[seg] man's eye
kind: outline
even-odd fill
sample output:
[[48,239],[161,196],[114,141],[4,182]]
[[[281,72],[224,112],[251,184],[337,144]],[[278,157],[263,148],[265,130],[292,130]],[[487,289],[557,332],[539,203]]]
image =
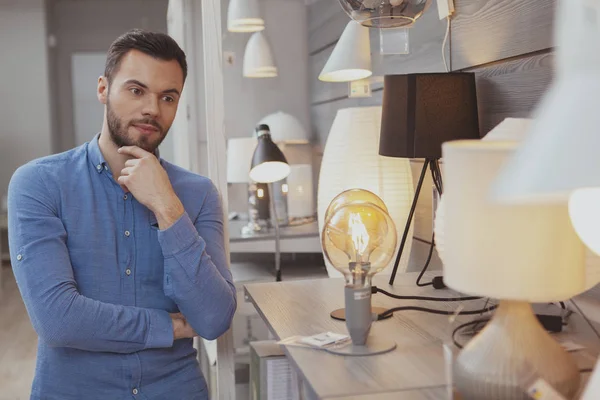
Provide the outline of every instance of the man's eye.
[[169,102],[173,102],[175,101],[173,97],[169,96],[164,96],[163,99],[164,101]]
[[141,95],[142,93],[142,91],[138,88],[134,88],[136,87],[132,88],[131,87],[130,92],[133,94],[137,96],[137,95]]

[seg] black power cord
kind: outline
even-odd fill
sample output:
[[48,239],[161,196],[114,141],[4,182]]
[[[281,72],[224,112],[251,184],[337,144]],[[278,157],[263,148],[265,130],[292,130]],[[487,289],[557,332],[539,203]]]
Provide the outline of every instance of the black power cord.
[[434,277],[432,281],[425,283],[421,283],[421,280],[424,274],[427,270],[431,261],[434,248],[435,248],[435,234],[432,234],[432,237],[429,251],[427,259],[424,266],[421,271],[416,281],[416,286],[423,287],[431,285],[436,289],[445,289],[446,287],[442,276],[438,276]]
[[416,296],[405,296],[393,294],[377,287],[378,286],[372,286],[371,290],[372,294],[381,293],[387,296],[395,299],[406,300],[413,300],[436,301],[452,302],[455,301],[463,301],[478,300],[482,297],[471,296],[463,297],[438,297]]
[[410,306],[397,307],[389,309],[382,313],[378,315],[377,320],[381,320],[398,311],[418,311],[441,315],[473,315],[491,311],[497,308],[497,304],[484,309],[476,310],[470,310],[457,312],[453,311],[447,311],[431,309],[422,307]]

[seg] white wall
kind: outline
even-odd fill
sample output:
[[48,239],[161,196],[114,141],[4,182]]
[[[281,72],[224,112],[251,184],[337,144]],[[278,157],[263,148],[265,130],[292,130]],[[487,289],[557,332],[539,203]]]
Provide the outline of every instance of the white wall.
[[30,0],[10,1],[2,0],[0,4],[0,54],[2,54],[0,64],[0,197],[6,192],[10,178],[15,170],[21,165],[33,159],[50,154],[51,150],[51,126],[49,100],[49,83],[46,38],[46,19],[43,0]]
[[[266,26],[264,33],[270,44],[278,71],[278,77],[257,79],[244,78],[242,74],[244,51],[251,33],[232,33],[227,31],[227,10],[230,0],[222,0],[223,51],[235,53],[235,60],[233,65],[224,62],[225,124],[227,138],[250,136],[255,126],[264,116],[277,111],[283,111],[296,117],[308,131],[311,127],[308,76],[308,39],[307,10],[303,0],[260,0],[261,9]],[[236,184],[230,185],[229,196],[229,210],[247,212],[246,202],[247,196],[245,185]],[[309,146],[299,149],[288,146],[285,151],[291,163],[311,163],[311,151]]]

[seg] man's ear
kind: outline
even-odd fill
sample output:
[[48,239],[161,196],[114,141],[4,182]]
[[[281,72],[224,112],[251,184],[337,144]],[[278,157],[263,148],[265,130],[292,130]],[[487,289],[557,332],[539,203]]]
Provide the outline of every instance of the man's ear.
[[107,103],[109,87],[108,89],[108,81],[106,77],[101,75],[98,79],[97,93],[97,97],[99,101],[103,104]]

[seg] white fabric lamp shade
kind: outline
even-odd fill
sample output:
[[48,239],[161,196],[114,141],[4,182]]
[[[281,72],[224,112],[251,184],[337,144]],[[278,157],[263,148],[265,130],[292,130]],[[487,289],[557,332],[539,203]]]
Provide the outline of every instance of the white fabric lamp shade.
[[228,31],[233,32],[255,32],[265,30],[265,21],[261,16],[259,4],[258,0],[230,0],[228,8],[228,18],[227,23]]
[[288,204],[288,216],[295,218],[313,216],[315,212],[314,200],[313,179],[312,166],[309,164],[299,164],[295,165],[290,165],[290,173],[287,178],[288,190],[288,194],[287,198]]
[[371,76],[372,74],[370,41],[368,28],[355,21],[350,21],[347,25],[319,76],[319,80],[327,82],[346,82],[363,79]]
[[227,183],[248,183],[250,180],[249,175],[251,164],[253,154],[257,144],[257,139],[252,137],[250,138],[234,138],[228,140],[227,155]]
[[449,287],[464,293],[501,299],[518,300],[530,302],[547,302],[565,300],[585,290],[585,250],[570,222],[567,203],[540,205],[500,205],[490,201],[489,192],[493,181],[503,165],[517,146],[517,142],[503,142],[473,140],[444,143],[443,150],[445,180],[444,217],[444,281]]
[[[384,202],[396,227],[398,237],[402,236],[414,195],[414,190],[409,159],[385,157],[379,155],[379,141],[381,118],[381,106],[374,107],[350,108],[338,110],[326,142],[320,171],[317,196],[317,206],[320,235],[323,231],[325,212],[330,203],[337,195],[346,190],[356,188],[369,190],[380,197]],[[412,240],[406,243],[398,268],[399,272],[406,271],[410,254]],[[326,261],[326,267],[330,277],[339,277],[343,275]],[[390,275],[395,259],[396,253],[391,261],[381,273]],[[412,238],[412,224],[408,236]]]
[[243,73],[244,77],[253,78],[265,78],[276,77],[278,73],[269,43],[263,32],[255,32],[249,39],[245,49],[243,69]]
[[278,111],[263,118],[258,124],[265,124],[269,126],[272,139],[275,143],[300,144],[304,144],[309,143],[309,138],[308,133],[304,128],[298,119],[291,115],[280,111]]
[[[510,141],[521,142],[532,120],[527,118],[505,118],[501,123],[497,125],[489,132],[484,136],[483,141]],[[443,263],[444,259],[444,251],[445,247],[444,236],[444,229],[443,229],[445,213],[444,206],[444,196],[442,195],[438,204],[435,215],[434,227],[436,250]]]

